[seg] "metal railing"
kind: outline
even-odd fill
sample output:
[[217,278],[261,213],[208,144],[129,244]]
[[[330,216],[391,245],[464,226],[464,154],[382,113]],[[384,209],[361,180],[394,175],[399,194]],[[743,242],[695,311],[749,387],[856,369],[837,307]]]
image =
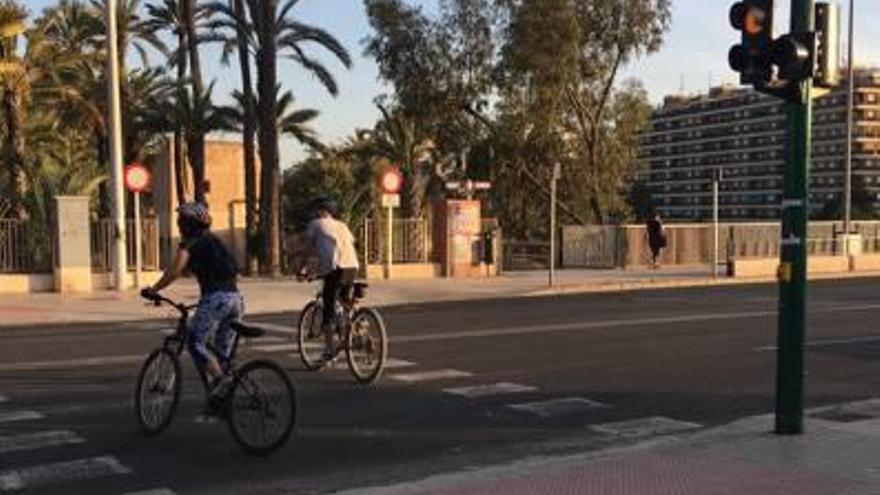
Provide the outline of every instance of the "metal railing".
[[0,219],[0,273],[26,273],[51,271],[53,247],[54,243],[50,239],[38,240],[25,220],[13,219]]
[[[423,219],[403,219],[395,218],[393,222],[393,243],[392,250],[394,263],[426,263],[431,260],[433,249],[430,226],[428,221]],[[387,221],[366,220],[358,230],[357,241],[361,258],[366,257],[367,264],[380,264],[384,262],[387,240]]]
[[[92,268],[95,273],[109,273],[112,269],[112,255],[114,235],[113,220],[103,219],[91,223],[91,244]],[[160,266],[159,231],[159,223],[157,218],[144,218],[142,222],[141,247],[142,251],[141,270],[158,270]],[[135,258],[134,227],[134,221],[129,219],[126,226],[127,238],[127,263],[130,270],[134,269]]]
[[514,241],[506,240],[503,244],[503,266],[505,270],[522,270],[545,269],[549,267],[550,245],[549,241]]

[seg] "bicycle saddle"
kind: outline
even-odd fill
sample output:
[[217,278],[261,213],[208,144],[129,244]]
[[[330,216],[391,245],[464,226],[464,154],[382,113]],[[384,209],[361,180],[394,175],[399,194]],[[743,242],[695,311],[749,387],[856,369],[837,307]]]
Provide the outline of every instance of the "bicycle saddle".
[[263,336],[266,333],[265,330],[256,326],[250,325],[244,323],[239,321],[235,321],[230,324],[230,327],[235,331],[242,336],[249,338],[254,338]]

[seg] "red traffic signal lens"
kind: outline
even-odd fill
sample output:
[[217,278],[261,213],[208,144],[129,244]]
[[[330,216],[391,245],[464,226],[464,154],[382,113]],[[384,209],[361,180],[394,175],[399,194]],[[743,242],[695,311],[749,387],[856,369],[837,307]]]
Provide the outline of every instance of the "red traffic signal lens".
[[733,27],[750,35],[758,35],[765,31],[765,23],[767,19],[767,12],[762,8],[758,6],[741,2],[737,2],[730,8],[730,22]]
[[766,15],[763,10],[756,8],[750,8],[747,13],[743,21],[743,31],[750,35],[758,35],[764,31],[764,20],[766,19]]

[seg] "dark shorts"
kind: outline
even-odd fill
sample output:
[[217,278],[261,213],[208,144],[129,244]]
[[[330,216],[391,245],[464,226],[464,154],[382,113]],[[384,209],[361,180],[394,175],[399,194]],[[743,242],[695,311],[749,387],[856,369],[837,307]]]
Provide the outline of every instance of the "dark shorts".
[[324,276],[324,281],[322,294],[323,310],[322,322],[324,326],[328,325],[334,321],[336,304],[340,297],[344,295],[348,297],[357,275],[357,269],[337,269]]

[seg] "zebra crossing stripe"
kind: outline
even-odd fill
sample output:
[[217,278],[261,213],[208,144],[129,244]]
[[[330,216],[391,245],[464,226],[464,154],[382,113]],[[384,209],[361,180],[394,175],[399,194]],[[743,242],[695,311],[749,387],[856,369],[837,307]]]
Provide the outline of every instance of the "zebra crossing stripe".
[[260,345],[251,347],[251,349],[255,351],[268,353],[277,352],[289,352],[298,351],[299,348],[297,344],[291,343],[285,343],[283,344],[278,344]]
[[486,397],[498,395],[534,392],[538,390],[537,387],[507,382],[500,382],[498,383],[473,386],[457,387],[444,389],[445,393],[456,395],[471,399]]
[[445,369],[441,370],[435,370],[419,372],[393,374],[389,377],[395,380],[407,383],[423,382],[426,381],[448,379],[461,378],[473,376],[469,372],[451,369]]
[[112,475],[130,474],[132,470],[122,464],[113,456],[101,456],[71,461],[40,465],[4,471],[0,472],[0,491],[6,492],[27,489],[50,484],[89,479]]
[[407,360],[390,358],[386,360],[384,365],[384,369],[395,369],[407,367],[411,367],[416,365],[416,363]]
[[602,403],[581,397],[567,397],[554,399],[508,405],[507,407],[511,409],[536,415],[540,417],[545,418],[557,415],[576,413],[608,407],[608,406]]
[[174,491],[166,488],[159,488],[157,489],[152,489],[143,491],[133,492],[128,492],[122,495],[176,495]]
[[598,433],[628,439],[641,439],[664,435],[668,435],[701,428],[703,426],[697,423],[675,420],[667,417],[659,416],[651,416],[651,417],[615,422],[591,425],[589,428]]
[[22,411],[0,412],[0,424],[4,423],[21,421],[32,420],[36,420],[44,418],[44,415],[34,411],[26,410]]
[[59,431],[48,431],[15,435],[12,436],[0,437],[0,454],[4,454],[52,447],[62,445],[82,443],[85,440],[71,431],[61,430]]

